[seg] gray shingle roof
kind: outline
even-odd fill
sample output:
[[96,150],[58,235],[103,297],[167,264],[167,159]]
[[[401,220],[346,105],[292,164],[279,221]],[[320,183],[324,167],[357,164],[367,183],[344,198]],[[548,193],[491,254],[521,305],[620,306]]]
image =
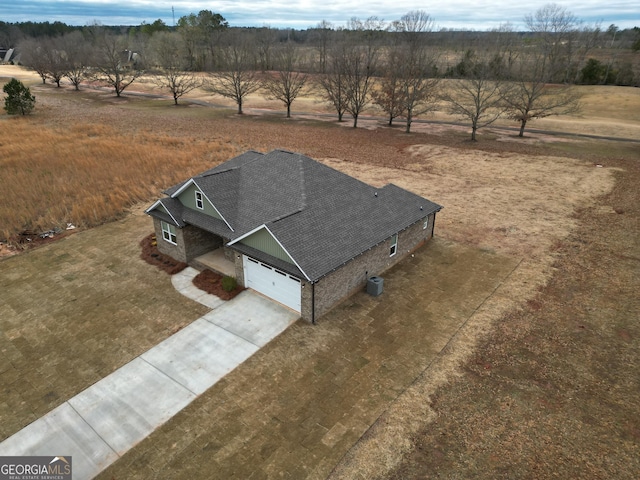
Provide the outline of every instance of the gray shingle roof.
[[[379,188],[371,186],[302,155],[281,150],[275,150],[266,154],[250,151],[192,178],[233,228],[233,232],[221,221],[183,207],[177,199],[162,199],[163,205],[184,222],[234,240],[265,224],[310,280],[316,280],[398,232],[440,210],[441,206],[392,184]],[[165,193],[172,196],[184,183],[169,188]]]
[[154,210],[154,215],[166,222],[177,225],[178,227],[182,228],[186,225],[182,218],[183,216],[183,212],[185,209],[179,200],[171,198],[164,198],[159,200],[159,202],[168,212],[168,214],[164,212],[158,210]]

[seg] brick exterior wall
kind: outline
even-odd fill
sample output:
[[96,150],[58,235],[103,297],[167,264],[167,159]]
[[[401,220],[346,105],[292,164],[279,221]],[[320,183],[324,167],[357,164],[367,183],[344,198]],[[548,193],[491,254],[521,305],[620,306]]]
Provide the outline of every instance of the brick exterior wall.
[[[338,304],[358,291],[365,288],[369,277],[378,276],[413,252],[431,237],[436,214],[428,216],[426,228],[424,219],[398,233],[397,253],[393,256],[389,257],[391,242],[390,238],[367,251],[318,281],[315,285],[303,280],[301,294],[301,317],[308,321],[317,320]],[[193,226],[188,226],[182,229],[176,228],[177,245],[173,245],[163,239],[160,221],[154,217],[154,227],[159,250],[179,261],[187,263],[196,257],[223,245],[227,240]],[[225,247],[225,256],[235,263],[236,281],[241,285],[245,285],[242,257],[239,253]],[[315,300],[315,313],[312,307]]]
[[397,253],[393,256],[389,257],[391,242],[391,238],[352,260],[337,270],[320,279],[314,286],[307,282],[303,282],[301,316],[308,321],[313,320],[313,302],[315,298],[315,321],[335,306],[358,291],[366,287],[368,278],[372,276],[378,276],[413,252],[431,237],[435,213],[428,217],[428,223],[425,229],[423,220],[398,233]]
[[233,260],[235,265],[236,280],[238,285],[246,286],[245,283],[244,278],[243,259],[241,254],[237,252],[233,252],[234,254]]
[[[224,254],[225,258],[231,262],[235,262],[236,254],[236,252],[230,248],[229,248],[225,246],[223,249]],[[223,237],[222,242],[223,240],[223,245],[226,245],[229,241],[229,239]]]
[[170,256],[176,260],[181,262],[188,263],[195,258],[219,247],[223,246],[223,239],[220,237],[194,226],[187,226],[181,229],[176,227],[176,246],[164,240],[162,233],[161,222],[158,218],[154,218],[154,228],[157,241],[158,250],[162,253]]

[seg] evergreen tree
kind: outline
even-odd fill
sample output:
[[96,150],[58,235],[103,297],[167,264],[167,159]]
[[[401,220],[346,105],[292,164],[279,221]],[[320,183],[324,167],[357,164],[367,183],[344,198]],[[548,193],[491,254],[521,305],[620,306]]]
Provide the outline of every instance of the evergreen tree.
[[4,108],[8,114],[20,114],[25,115],[30,113],[33,109],[35,105],[35,97],[30,93],[30,89],[17,79],[14,78],[3,86],[3,90],[6,95]]

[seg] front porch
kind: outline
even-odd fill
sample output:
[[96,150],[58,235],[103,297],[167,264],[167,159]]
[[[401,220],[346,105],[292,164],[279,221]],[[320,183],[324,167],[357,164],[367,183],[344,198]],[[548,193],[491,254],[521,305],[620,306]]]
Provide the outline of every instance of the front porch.
[[216,272],[222,275],[227,276],[236,277],[235,264],[226,257],[224,250],[225,249],[221,247],[194,258],[190,263],[191,266],[199,270],[208,269]]

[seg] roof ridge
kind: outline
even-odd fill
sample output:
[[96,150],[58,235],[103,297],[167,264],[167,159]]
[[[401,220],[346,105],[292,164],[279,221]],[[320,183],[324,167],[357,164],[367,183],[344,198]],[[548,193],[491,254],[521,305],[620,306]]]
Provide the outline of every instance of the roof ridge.
[[303,163],[304,163],[305,158],[310,159],[308,160],[314,161],[311,159],[301,154],[296,154],[298,157],[298,167],[300,171],[301,193],[301,206],[300,211],[305,210],[307,206],[306,197],[306,187],[304,167]]
[[267,153],[267,155],[270,153],[276,152],[280,152],[289,154],[294,155],[298,155],[298,156],[302,155],[302,154],[281,148],[276,148]]
[[267,222],[268,223],[274,223],[299,213],[303,211],[304,209],[305,208],[300,208],[296,210],[288,213],[286,213]]
[[191,178],[204,178],[210,176],[217,175],[222,173],[226,173],[240,168],[240,166],[232,166],[225,169],[217,171],[207,171],[197,175]]

